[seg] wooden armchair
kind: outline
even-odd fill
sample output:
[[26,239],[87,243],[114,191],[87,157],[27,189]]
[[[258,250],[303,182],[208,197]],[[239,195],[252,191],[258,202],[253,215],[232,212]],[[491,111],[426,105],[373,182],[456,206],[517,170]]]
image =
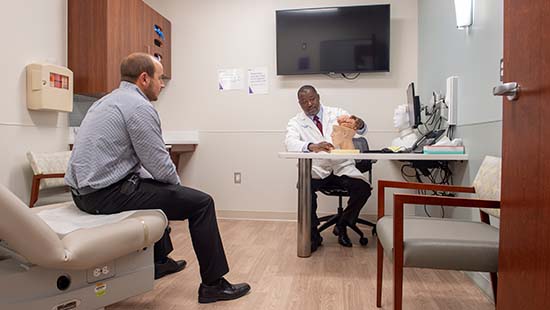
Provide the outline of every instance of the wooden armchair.
[[63,179],[66,171],[71,152],[69,151],[62,152],[43,153],[27,152],[27,158],[33,171],[33,175],[29,205],[32,208],[38,200],[39,192],[42,190],[49,190],[51,196],[57,196],[56,198],[50,199],[50,202],[56,202],[67,201],[71,199]]
[[[500,204],[500,158],[487,156],[484,160],[477,174],[472,187],[400,182],[380,180],[378,184],[378,217],[377,228],[378,234],[377,257],[377,307],[381,307],[382,291],[382,279],[384,251],[392,258],[394,266],[394,309],[402,310],[403,276],[403,267],[409,267],[490,272],[493,291],[496,302],[498,257],[498,229],[489,224],[489,213],[496,215]],[[411,217],[404,217],[403,210],[405,204],[439,205],[457,207],[480,208],[481,222],[439,218]],[[397,188],[468,193],[474,194],[473,198],[430,196],[410,194],[394,194],[394,209],[393,216],[385,216],[385,188]]]

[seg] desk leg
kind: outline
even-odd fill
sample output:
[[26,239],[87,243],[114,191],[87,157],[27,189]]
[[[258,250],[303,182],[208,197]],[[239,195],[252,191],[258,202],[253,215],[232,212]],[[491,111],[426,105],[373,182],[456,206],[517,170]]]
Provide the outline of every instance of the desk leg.
[[299,180],[298,178],[298,211],[297,244],[297,253],[298,257],[307,257],[311,256],[311,177],[311,173],[312,159],[305,158],[301,158],[298,161]]

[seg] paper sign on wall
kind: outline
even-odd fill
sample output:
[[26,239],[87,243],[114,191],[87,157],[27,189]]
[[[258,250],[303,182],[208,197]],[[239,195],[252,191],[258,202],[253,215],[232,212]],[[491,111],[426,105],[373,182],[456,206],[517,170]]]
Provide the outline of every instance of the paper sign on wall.
[[261,94],[268,94],[268,82],[267,67],[258,67],[254,68],[248,68],[248,95]]
[[236,90],[243,89],[244,85],[243,80],[243,69],[219,69],[218,74],[219,90],[221,91],[232,90]]

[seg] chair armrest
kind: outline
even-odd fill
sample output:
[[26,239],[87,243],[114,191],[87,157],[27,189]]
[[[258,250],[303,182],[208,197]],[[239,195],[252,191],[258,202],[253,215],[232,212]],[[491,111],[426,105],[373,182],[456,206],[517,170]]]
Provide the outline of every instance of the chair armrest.
[[38,199],[40,184],[41,179],[56,178],[63,178],[65,175],[65,173],[54,173],[50,174],[43,174],[33,175],[31,190],[29,203],[29,207],[32,208]]
[[412,182],[393,181],[383,180],[379,180],[378,183],[378,220],[385,215],[385,188],[398,188],[409,189],[426,190],[443,191],[452,192],[471,193],[475,193],[475,187],[469,187],[449,185],[435,184],[431,184]]
[[500,201],[492,200],[488,200],[473,198],[454,197],[434,196],[411,194],[396,193],[394,196],[394,214],[396,208],[401,208],[401,212],[404,204],[412,204],[435,205],[442,205],[454,207],[481,208],[500,208]]
[[443,205],[457,207],[482,208],[500,208],[500,201],[469,198],[445,197],[408,194],[394,194],[393,230],[394,246],[394,261],[403,262],[403,251],[404,209],[404,204],[410,204]]
[[33,176],[36,177],[40,179],[55,178],[64,178],[65,174],[66,173],[54,173],[50,174],[41,174]]
[[475,188],[473,187],[457,186],[453,185],[437,184],[424,183],[412,182],[392,181],[384,180],[379,180],[378,183],[379,187],[388,188],[400,188],[409,189],[428,190],[441,191],[456,192],[471,193],[475,193]]

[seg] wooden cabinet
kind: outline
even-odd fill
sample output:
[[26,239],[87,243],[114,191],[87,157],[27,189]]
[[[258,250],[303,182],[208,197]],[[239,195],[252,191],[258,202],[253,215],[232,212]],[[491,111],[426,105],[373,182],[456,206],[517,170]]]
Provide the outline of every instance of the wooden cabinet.
[[169,21],[140,0],[68,0],[68,65],[74,74],[74,89],[75,93],[95,96],[107,93],[118,87],[120,80],[120,62],[124,57],[133,52],[145,52],[160,57],[165,69],[165,78],[171,78],[171,25]]
[[145,27],[143,33],[143,41],[146,48],[146,52],[160,59],[163,64],[165,78],[170,79],[171,77],[171,22],[165,18],[146,4],[144,4],[144,13],[143,18]]

